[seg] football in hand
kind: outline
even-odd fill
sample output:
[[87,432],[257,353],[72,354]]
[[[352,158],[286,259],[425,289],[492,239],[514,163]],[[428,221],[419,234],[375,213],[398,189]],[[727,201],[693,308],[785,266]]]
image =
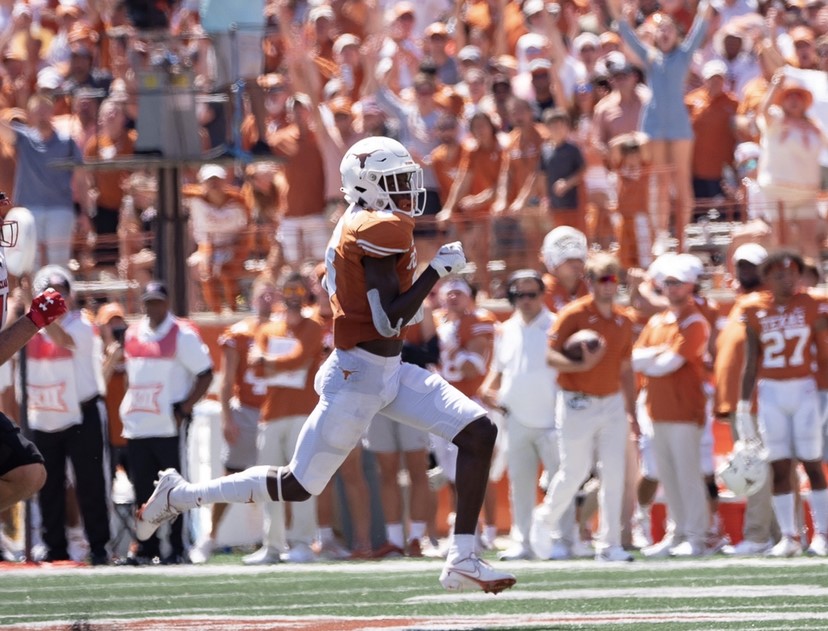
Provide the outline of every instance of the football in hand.
[[565,341],[561,352],[569,359],[573,361],[581,361],[583,358],[583,349],[582,344],[586,344],[586,347],[591,351],[596,350],[601,343],[602,339],[601,335],[595,331],[590,329],[582,329],[573,334]]

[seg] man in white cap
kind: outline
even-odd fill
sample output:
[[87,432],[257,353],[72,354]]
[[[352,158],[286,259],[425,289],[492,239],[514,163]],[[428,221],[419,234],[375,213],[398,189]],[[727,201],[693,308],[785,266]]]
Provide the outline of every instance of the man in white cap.
[[545,236],[541,250],[541,258],[549,273],[544,276],[545,291],[544,302],[551,311],[556,313],[568,303],[589,293],[589,289],[584,279],[584,272],[588,249],[587,237],[577,229],[567,226],[562,226],[552,230]]
[[697,268],[689,256],[672,255],[659,268],[663,278],[661,283],[669,307],[651,318],[638,338],[632,357],[632,368],[643,377],[643,387],[647,389],[646,408],[652,423],[653,450],[657,467],[675,529],[659,543],[644,550],[646,556],[699,556],[703,553],[708,519],[708,512],[701,468],[701,438],[705,421],[704,362],[711,327],[695,305],[694,290],[698,275]]
[[704,64],[702,71],[703,85],[685,96],[685,102],[689,111],[695,137],[692,161],[693,191],[698,207],[697,212],[704,213],[710,207],[705,205],[724,198],[725,194],[722,186],[723,168],[732,163],[734,150],[737,142],[735,133],[734,120],[738,106],[738,101],[731,93],[727,66],[722,60],[711,60]]
[[[739,320],[741,310],[740,303],[763,288],[758,269],[767,257],[766,249],[757,243],[747,243],[738,247],[732,257],[736,284],[734,289],[737,293],[735,302],[728,317],[717,338],[714,365],[714,416],[732,425],[738,401],[742,367],[744,363],[744,327]],[[750,556],[765,553],[772,545],[775,522],[771,502],[770,475],[767,481],[757,492],[747,497],[743,523],[743,540],[735,545],[727,546],[722,550],[726,554],[736,556]],[[732,427],[735,439],[741,438]]]

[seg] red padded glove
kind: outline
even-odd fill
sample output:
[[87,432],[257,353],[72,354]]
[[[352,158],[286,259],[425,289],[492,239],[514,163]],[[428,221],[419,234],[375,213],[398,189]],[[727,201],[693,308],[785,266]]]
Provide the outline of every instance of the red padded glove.
[[67,312],[67,307],[62,295],[50,287],[33,299],[30,309],[26,315],[40,330],[48,325]]

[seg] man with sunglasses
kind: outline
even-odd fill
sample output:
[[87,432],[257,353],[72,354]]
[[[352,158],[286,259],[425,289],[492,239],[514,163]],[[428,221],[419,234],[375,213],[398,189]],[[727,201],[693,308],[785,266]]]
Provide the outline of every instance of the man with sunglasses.
[[555,427],[556,371],[546,363],[546,336],[556,317],[543,303],[544,284],[540,274],[531,268],[516,271],[509,279],[508,298],[515,310],[512,316],[501,325],[497,331],[491,368],[479,390],[484,403],[503,412],[508,439],[507,458],[512,516],[511,534],[514,544],[500,555],[500,560],[518,560],[535,558],[530,543],[532,512],[536,498],[538,466],[542,463],[547,471],[557,471],[559,464]]
[[707,495],[703,483],[704,476],[701,465],[701,446],[706,417],[705,373],[704,358],[707,350],[711,326],[695,302],[694,290],[698,275],[697,258],[686,254],[666,254],[656,261],[667,308],[651,317],[638,338],[632,357],[633,369],[643,377],[642,387],[646,392],[646,410],[653,427],[646,427],[652,436],[652,448],[659,480],[662,485],[675,529],[660,542],[643,550],[646,556],[699,556],[704,553],[708,521]]
[[[558,446],[562,465],[555,474],[543,502],[534,510],[533,525],[539,538],[557,529],[561,518],[590,472],[596,459],[601,473],[600,524],[596,544],[595,560],[612,562],[633,560],[621,545],[621,518],[629,424],[635,424],[635,393],[631,363],[633,339],[632,322],[622,308],[615,303],[621,269],[617,257],[600,252],[588,261],[586,271],[591,293],[563,307],[550,331],[546,362],[558,371],[559,393],[557,403]],[[600,335],[599,343],[593,350],[584,342],[580,361],[564,355],[564,345],[573,334],[584,329],[594,330]]]

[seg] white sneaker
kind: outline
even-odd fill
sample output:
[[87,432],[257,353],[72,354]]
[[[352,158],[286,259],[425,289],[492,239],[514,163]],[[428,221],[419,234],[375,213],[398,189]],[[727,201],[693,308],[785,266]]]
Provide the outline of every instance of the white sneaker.
[[605,562],[631,562],[634,560],[632,555],[620,546],[608,546],[595,553],[595,560]]
[[674,557],[698,557],[703,555],[704,551],[703,547],[688,541],[684,541],[669,549],[669,556]]
[[572,546],[572,555],[576,558],[591,558],[595,556],[595,549],[593,546],[592,541],[577,539]]
[[351,558],[351,552],[341,544],[334,538],[323,541],[317,541],[313,548],[312,548],[319,558],[326,560],[343,560]]
[[773,546],[767,554],[768,557],[784,558],[788,558],[802,555],[802,548],[800,543],[791,537],[787,536],[783,536],[777,544]]
[[499,571],[475,555],[463,559],[447,562],[443,569],[439,580],[444,589],[451,591],[481,590],[487,593],[498,593],[513,586],[516,582],[514,575],[506,572]]
[[159,472],[159,478],[155,483],[155,490],[151,496],[137,512],[136,527],[137,538],[142,541],[146,540],[164,523],[174,519],[182,512],[170,504],[169,497],[171,491],[177,486],[186,482],[180,474],[174,469],[170,468]]
[[729,545],[724,547],[722,551],[725,555],[739,557],[762,555],[768,552],[773,545],[771,541],[761,542],[757,542],[746,539],[744,539],[736,545]]
[[502,561],[530,560],[534,558],[534,555],[530,547],[521,543],[515,543],[506,550],[499,554],[498,559]]
[[276,564],[280,562],[280,555],[277,549],[267,546],[262,546],[259,550],[242,558],[242,563],[245,565],[263,565]]
[[195,544],[189,551],[189,558],[192,564],[204,564],[209,560],[215,547],[215,543],[212,539],[208,537]]
[[650,546],[644,548],[640,551],[646,558],[664,558],[670,556],[670,550],[677,544],[672,536],[666,536],[661,541]]
[[298,563],[308,563],[316,561],[316,556],[307,543],[300,542],[290,546],[289,550],[281,554],[280,557],[283,562]]
[[828,542],[825,535],[820,533],[814,535],[806,552],[810,556],[815,556],[824,557],[828,556]]
[[548,556],[548,560],[568,560],[573,558],[572,550],[568,544],[561,540],[556,540],[552,542],[551,549]]
[[82,562],[89,556],[90,548],[84,529],[81,527],[71,527],[66,529],[67,539],[67,552],[71,560],[77,562]]
[[711,531],[706,535],[705,542],[705,554],[710,555],[716,554],[723,551],[726,546],[730,545],[731,541],[727,534],[721,534]]

